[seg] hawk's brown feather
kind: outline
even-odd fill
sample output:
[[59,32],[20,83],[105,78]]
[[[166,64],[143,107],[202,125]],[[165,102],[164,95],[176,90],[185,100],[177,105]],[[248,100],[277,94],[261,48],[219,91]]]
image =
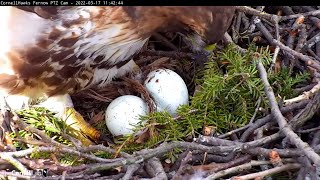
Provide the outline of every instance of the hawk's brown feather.
[[139,52],[153,32],[162,30],[193,32],[206,39],[216,42],[221,38],[230,24],[234,11],[234,7],[105,7],[92,7],[1,7],[0,11],[4,14],[1,26],[0,36],[1,42],[0,47],[6,47],[0,51],[0,90],[10,94],[21,94],[33,97],[72,93],[94,85],[103,85],[117,76],[121,76],[132,69],[133,63],[130,58]]

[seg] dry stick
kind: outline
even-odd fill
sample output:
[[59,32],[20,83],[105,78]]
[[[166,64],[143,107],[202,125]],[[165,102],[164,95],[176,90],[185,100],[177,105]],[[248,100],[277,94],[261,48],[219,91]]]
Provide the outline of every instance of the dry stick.
[[181,176],[184,172],[186,169],[187,164],[188,166],[188,161],[189,163],[192,159],[192,153],[193,152],[189,151],[186,156],[186,157],[182,159],[181,164],[179,168],[175,174],[172,178],[172,180],[178,180],[182,178]]
[[[181,167],[182,161],[184,161],[185,158],[189,153],[191,151],[187,150],[183,152],[178,155],[178,157],[172,166],[171,165],[170,172],[172,171],[176,171]],[[193,154],[197,154],[196,155],[200,153],[197,153],[195,150],[196,153]],[[203,152],[199,152],[201,153]]]
[[306,16],[304,17],[309,16],[316,16],[320,14],[320,10],[314,10],[316,11],[312,11],[304,13],[294,14],[295,15],[282,16],[280,19],[280,21],[284,21],[286,20],[298,18],[300,16]]
[[146,164],[147,165],[147,169],[149,169],[150,173],[154,173],[153,176],[155,176],[151,179],[160,180],[167,180],[168,178],[159,159],[155,157],[154,157],[150,159],[149,159]]
[[[280,51],[280,50],[279,46],[276,46],[272,60],[272,62],[271,68],[273,68],[272,66],[274,66],[276,62],[278,55]],[[276,38],[279,42],[280,41],[279,28],[279,23],[277,22],[275,22],[275,26]]]
[[[48,171],[53,172],[60,172],[67,171],[65,172],[72,173],[82,171],[85,169],[86,169],[87,165],[86,164],[82,164],[77,166],[66,166],[58,164],[49,160],[45,160],[41,159],[36,160],[27,158],[19,158],[18,160],[25,165],[31,169],[48,169]],[[0,161],[0,165],[2,163],[4,163]]]
[[[79,151],[82,152],[86,153],[87,152],[99,151],[103,151],[111,154],[116,154],[117,152],[118,151],[109,147],[107,147],[103,145],[91,145],[87,147],[78,148]],[[131,157],[133,156],[129,154],[124,152],[120,152],[120,155],[127,158]]]
[[[316,53],[311,49],[307,49],[307,53],[308,51],[310,55],[318,61],[320,61],[320,57],[316,55]],[[320,41],[319,40],[319,42],[320,42]]]
[[302,51],[304,45],[306,42],[307,38],[307,34],[306,25],[302,24],[300,28],[300,31],[298,41],[296,46],[295,51],[300,52],[301,52],[301,49]]
[[153,157],[158,157],[175,148],[187,149],[194,150],[198,150],[205,151],[211,153],[222,153],[229,152],[233,151],[236,147],[237,146],[230,146],[212,147],[201,145],[194,143],[175,141],[168,143],[163,143],[156,148],[147,150],[143,150],[136,152],[134,157],[130,158],[122,158],[110,163],[100,163],[92,164],[88,165],[86,169],[84,171],[76,173],[70,174],[68,175],[73,177],[78,176],[85,174],[91,174],[101,170],[106,170],[125,165],[140,163],[144,161]]
[[259,179],[263,179],[263,177],[274,174],[281,172],[290,170],[295,169],[297,169],[301,167],[301,165],[297,163],[293,163],[295,164],[288,164],[278,167],[277,167],[267,170],[259,172],[246,175],[242,176],[237,176],[236,179],[240,179],[243,180],[259,178]]
[[[248,142],[244,143],[240,142],[233,142],[237,145],[222,146],[220,147],[224,147],[229,150],[229,148],[232,148],[233,146],[232,152],[236,151],[237,150],[245,150],[245,149],[254,147],[261,146],[265,144],[279,139],[283,137],[283,135],[279,132],[269,136],[263,137],[263,138]],[[222,142],[227,143],[228,141],[229,140],[225,140],[221,139],[219,141],[217,140],[218,138],[210,136],[198,136],[200,137],[196,139],[196,142],[203,144],[208,144],[212,145],[210,143],[214,144],[213,148],[214,147],[220,145],[215,143],[217,142]],[[231,143],[233,141],[229,141]],[[229,152],[231,152],[230,150]]]
[[122,178],[122,180],[129,180],[133,178],[134,177],[132,177],[135,172],[140,168],[140,164],[133,164],[128,166],[125,174]]
[[[249,136],[254,130],[262,126],[267,123],[272,121],[273,117],[272,115],[268,115],[264,117],[255,121],[255,123],[248,127],[248,129],[244,132],[242,134],[240,140],[241,142],[245,142]],[[292,104],[281,108],[281,112],[284,113],[285,113],[296,110],[297,109],[304,108],[310,100],[303,100],[297,103]]]
[[228,42],[227,43],[234,45],[240,53],[244,54],[247,53],[247,50],[243,48],[242,48],[233,42],[233,41],[230,35],[226,32],[224,35],[224,39]]
[[320,32],[306,42],[302,44],[304,45],[303,49],[308,49],[312,48],[312,45],[313,47],[316,43],[320,42]]
[[216,172],[220,171],[240,165],[246,163],[250,162],[252,157],[250,156],[252,155],[245,155],[243,156],[238,158],[228,162],[229,163],[225,163],[219,164],[217,167],[217,165],[209,170],[208,174],[207,174],[208,176],[214,174]]
[[260,31],[261,31],[266,38],[271,44],[276,46],[294,56],[300,59],[306,63],[308,65],[313,67],[319,71],[320,71],[320,63],[316,61],[311,57],[295,51],[289,47],[285,45],[279,41],[273,38],[269,31],[266,28],[263,24],[262,24],[260,19],[256,19],[256,22],[255,22]]
[[320,71],[320,66],[319,62],[316,61],[311,57],[295,51],[287,46],[286,46],[282,43],[281,42],[274,39],[273,39],[271,43],[271,44],[279,46],[280,48],[281,49],[298,58],[305,62],[306,64],[313,67],[319,71]]
[[295,116],[290,122],[291,127],[294,129],[296,129],[302,125],[307,121],[313,117],[315,113],[319,110],[320,106],[320,93],[316,93],[318,94],[313,98],[311,102],[308,103],[306,107]]
[[244,13],[256,16],[263,18],[272,22],[278,22],[297,18],[301,16],[315,16],[320,14],[320,10],[311,11],[309,12],[296,14],[285,16],[280,16],[267,13],[256,10],[247,6],[237,6],[236,8],[241,11],[246,12]]
[[205,145],[216,146],[226,146],[239,145],[243,144],[240,142],[232,141],[230,140],[220,139],[220,137],[207,136],[199,135],[199,137],[195,139],[195,142],[202,143],[207,144]]
[[[275,148],[271,149],[267,149],[260,147],[253,147],[245,149],[241,152],[249,154],[253,156],[262,155],[267,158],[270,157],[270,153],[273,151],[276,151],[282,158],[285,157],[301,157],[302,151],[297,149],[279,149]],[[316,152],[320,152],[320,148],[316,149]]]
[[206,180],[211,180],[218,179],[224,176],[235,173],[239,172],[243,172],[243,171],[252,169],[253,166],[258,166],[262,165],[271,164],[271,162],[269,161],[255,161],[253,160],[248,163],[247,163],[237,166],[221,171],[218,172],[207,177]]
[[236,8],[241,11],[246,12],[244,13],[260,17],[273,22],[278,22],[280,18],[280,16],[276,15],[269,14],[264,12],[259,11],[255,9],[251,8],[247,6],[237,6]]
[[[263,137],[263,131],[262,127],[256,130],[258,132],[254,133],[257,135],[253,138],[255,139],[258,139]],[[266,157],[261,154],[260,154],[258,155],[257,156],[257,160],[264,161],[267,159]],[[271,168],[270,167],[269,165],[261,165],[260,167],[261,171],[267,170]],[[268,180],[272,180],[273,179],[269,176],[268,176],[264,179]],[[269,122],[268,124],[270,124]]]
[[303,94],[298,96],[291,99],[284,100],[284,103],[287,105],[297,102],[299,102],[299,101],[312,98],[316,93],[320,91],[320,81],[315,85],[313,86],[311,90],[304,92]]
[[94,161],[106,163],[112,163],[116,161],[123,160],[123,158],[113,159],[106,159],[97,157],[93,155],[80,152],[72,148],[56,147],[38,147],[36,148],[31,148],[19,151],[9,152],[0,152],[0,157],[5,157],[9,156],[16,157],[22,157],[30,154],[36,152],[51,152],[53,153],[58,152],[67,153],[81,157],[89,159]]
[[0,158],[4,160],[5,160],[10,163],[24,174],[26,174],[28,171],[28,169],[20,162],[11,155],[8,155],[4,153],[0,153]]
[[313,180],[319,180],[319,178],[317,174],[317,170],[315,169],[318,169],[314,166],[312,164],[308,158],[306,157],[301,157],[297,158],[297,159],[300,164],[301,164],[302,168],[306,170],[307,174],[309,174],[309,177]]
[[320,165],[320,156],[316,153],[314,151],[309,145],[301,140],[298,135],[293,132],[286,120],[281,113],[280,109],[279,108],[274,94],[272,88],[269,83],[267,77],[267,73],[262,63],[259,61],[257,65],[258,70],[261,78],[264,85],[264,89],[269,101],[269,104],[271,108],[271,111],[273,115],[277,121],[280,128],[280,129],[293,144],[304,152],[304,154],[318,166]]

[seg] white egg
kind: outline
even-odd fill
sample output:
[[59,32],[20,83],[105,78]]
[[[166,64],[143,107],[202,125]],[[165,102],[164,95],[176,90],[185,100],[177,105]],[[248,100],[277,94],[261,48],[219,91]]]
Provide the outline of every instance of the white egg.
[[130,95],[126,95],[117,98],[110,103],[106,111],[106,124],[110,132],[115,136],[132,134],[135,127],[140,121],[140,116],[142,115],[146,115],[148,112],[148,107],[144,100],[136,96]]
[[147,90],[154,99],[156,105],[157,111],[162,111],[166,110],[173,116],[177,116],[176,111],[179,106],[182,105],[188,104],[189,97],[188,92],[187,86],[183,80],[178,74],[171,70],[167,69],[158,69],[153,71],[148,74],[144,84]]

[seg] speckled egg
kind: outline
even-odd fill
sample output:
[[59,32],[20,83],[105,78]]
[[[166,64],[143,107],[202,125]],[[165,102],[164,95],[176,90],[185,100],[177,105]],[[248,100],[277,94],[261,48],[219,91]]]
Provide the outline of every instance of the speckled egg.
[[138,124],[141,120],[139,119],[141,115],[146,115],[148,112],[148,107],[144,100],[136,96],[130,95],[126,95],[117,98],[110,103],[106,111],[105,120],[106,118],[106,124],[110,132],[115,136],[132,134],[135,127],[134,126]]
[[158,69],[153,71],[148,74],[144,84],[147,90],[153,98],[155,102],[157,111],[162,111],[167,110],[172,116],[176,116],[176,111],[179,106],[182,105],[188,104],[189,97],[188,92],[187,86],[183,80],[178,74],[171,70],[167,69]]

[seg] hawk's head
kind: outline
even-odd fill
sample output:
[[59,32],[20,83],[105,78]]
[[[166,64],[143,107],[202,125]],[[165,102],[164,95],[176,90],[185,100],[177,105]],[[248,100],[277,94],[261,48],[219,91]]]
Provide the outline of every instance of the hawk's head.
[[231,23],[235,11],[235,7],[229,6],[196,6],[188,7],[184,6],[174,7],[167,7],[161,6],[159,7],[129,7],[125,9],[129,16],[136,20],[140,24],[144,24],[142,30],[145,31],[176,31],[181,32],[188,37],[192,38],[195,42],[191,44],[195,50],[206,44],[215,43],[220,40],[221,40],[224,34],[227,30]]

